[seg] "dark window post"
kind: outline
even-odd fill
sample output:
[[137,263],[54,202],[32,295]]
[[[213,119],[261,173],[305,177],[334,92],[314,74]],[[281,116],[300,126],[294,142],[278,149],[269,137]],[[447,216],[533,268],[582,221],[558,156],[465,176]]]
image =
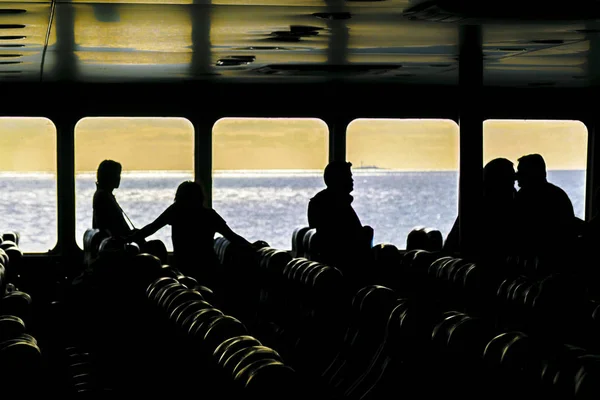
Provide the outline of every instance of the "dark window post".
[[483,63],[481,27],[472,25],[460,26],[459,82],[460,120],[460,163],[459,196],[460,234],[461,249],[467,256],[477,251],[478,229],[483,184],[482,180],[483,162],[483,111],[480,103],[483,83]]

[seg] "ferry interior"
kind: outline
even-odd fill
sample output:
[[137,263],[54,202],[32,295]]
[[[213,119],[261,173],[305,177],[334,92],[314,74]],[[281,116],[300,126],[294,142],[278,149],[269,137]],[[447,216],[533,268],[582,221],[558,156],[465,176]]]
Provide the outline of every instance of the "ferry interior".
[[[108,397],[127,395],[172,398],[189,395],[204,399],[480,399],[597,399],[600,395],[600,286],[592,223],[598,207],[594,194],[600,186],[600,141],[596,141],[598,83],[600,79],[600,1],[586,0],[548,2],[501,0],[0,0],[0,185],[0,198],[18,202],[0,215],[0,395],[4,398],[85,395]],[[282,221],[269,219],[264,237],[253,237],[252,251],[218,235],[213,239],[219,277],[209,283],[184,274],[173,263],[173,251],[142,252],[137,244],[124,244],[88,223],[83,232],[77,228],[77,125],[90,118],[185,118],[193,129],[191,173],[204,188],[209,206],[214,203],[216,126],[224,118],[319,119],[326,128],[324,163],[349,159],[351,123],[356,120],[448,120],[457,125],[456,204],[450,223],[458,217],[460,252],[443,248],[447,232],[433,219],[392,243],[375,241],[357,276],[324,261],[317,231],[306,223],[282,229],[285,246],[272,246],[271,235]],[[577,236],[545,253],[481,254],[483,209],[484,125],[489,121],[577,121],[586,131],[582,153],[581,209]],[[3,169],[51,149],[54,223],[31,216],[31,233],[10,222],[49,205],[13,185]],[[50,141],[38,142],[18,136],[20,145],[38,149],[34,152],[11,153],[9,121],[30,118],[50,120],[55,131]],[[28,249],[34,231],[56,238],[49,250]],[[375,203],[368,212],[391,221],[390,210]],[[414,196],[417,204],[446,194],[422,192]],[[208,262],[200,254],[193,264],[200,269]],[[344,251],[350,260],[356,249],[349,245]],[[112,147],[127,146],[111,135]],[[239,217],[254,222],[251,210]],[[505,144],[518,145],[518,139],[506,139]]]

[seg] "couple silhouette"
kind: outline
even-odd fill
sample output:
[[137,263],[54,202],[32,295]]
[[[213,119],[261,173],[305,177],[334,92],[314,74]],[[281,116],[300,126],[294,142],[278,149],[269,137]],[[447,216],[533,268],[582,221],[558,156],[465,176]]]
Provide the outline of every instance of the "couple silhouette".
[[215,269],[219,263],[213,247],[214,233],[219,233],[233,243],[245,247],[251,247],[250,243],[244,238],[232,231],[223,218],[214,210],[206,206],[204,191],[199,182],[185,181],[178,186],[173,203],[151,223],[139,229],[136,228],[118,203],[113,192],[120,186],[122,168],[121,164],[113,160],[105,160],[98,166],[96,188],[93,199],[93,215],[92,228],[104,231],[111,237],[123,243],[135,243],[140,247],[140,251],[156,255],[166,264],[167,249],[161,240],[145,241],[148,237],[167,225],[171,225],[174,259],[176,268],[186,275],[198,278],[201,274],[200,263],[203,270]]

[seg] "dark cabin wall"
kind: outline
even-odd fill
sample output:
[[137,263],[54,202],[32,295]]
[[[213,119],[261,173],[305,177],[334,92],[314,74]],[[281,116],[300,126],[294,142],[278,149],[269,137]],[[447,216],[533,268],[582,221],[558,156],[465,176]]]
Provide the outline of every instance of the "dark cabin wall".
[[[316,117],[332,114],[346,113],[374,117],[414,117],[457,118],[458,99],[462,91],[455,87],[438,87],[406,86],[390,83],[271,83],[267,84],[196,82],[170,83],[142,83],[26,83],[2,84],[2,90],[0,114],[7,116],[26,115],[57,115],[72,114],[76,116],[157,116],[210,115],[221,116],[255,116]],[[575,118],[593,110],[590,91],[585,89],[517,88],[486,88],[480,103],[486,114],[491,118]]]

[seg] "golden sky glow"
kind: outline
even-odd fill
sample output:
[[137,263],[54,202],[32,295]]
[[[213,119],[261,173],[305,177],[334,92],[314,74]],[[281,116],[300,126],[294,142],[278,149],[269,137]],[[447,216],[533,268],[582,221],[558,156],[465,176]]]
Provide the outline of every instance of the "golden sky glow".
[[328,158],[328,127],[324,122],[318,119],[257,119],[253,118],[243,119],[226,118],[217,121],[213,129],[213,170],[240,169],[322,169],[326,166]]
[[75,164],[77,172],[88,171],[95,171],[102,160],[107,159],[113,159],[122,163],[124,171],[166,170],[189,171],[193,170],[194,156],[194,147],[193,142],[194,128],[188,120],[181,118],[85,118],[76,125],[75,132]]
[[[75,139],[77,172],[94,171],[102,160],[109,158],[122,162],[125,171],[160,170],[189,171],[193,169],[193,125],[183,118],[86,118],[77,123]],[[213,166],[215,170],[260,169],[321,169],[326,165],[328,157],[328,128],[323,121],[316,119],[239,119],[229,118],[218,121],[213,128]],[[410,170],[456,170],[458,166],[458,127],[454,122],[447,120],[368,120],[355,120],[348,128],[347,157],[355,166],[376,165],[382,168]],[[549,169],[586,169],[587,129],[582,123],[574,121],[486,121],[484,125],[484,162],[501,156],[516,162],[519,157],[525,154],[536,152],[544,155]],[[44,118],[0,118],[0,171],[54,172],[56,168],[56,145],[55,128],[51,121]]]
[[360,119],[352,122],[347,129],[347,160],[352,162],[354,166],[367,165],[374,165],[381,168],[423,171],[430,170],[458,170],[459,156],[459,130],[457,124],[449,120],[422,120]]
[[498,157],[503,157],[513,161],[516,169],[518,158],[526,154],[537,153],[543,156],[549,169],[567,170],[572,169],[585,169],[587,161],[587,127],[579,121],[554,121],[532,120],[521,121],[501,120],[489,120],[484,122],[484,163]]
[[56,126],[47,118],[12,118],[0,117],[0,172],[11,171],[36,172],[40,171],[47,172],[56,172]]

